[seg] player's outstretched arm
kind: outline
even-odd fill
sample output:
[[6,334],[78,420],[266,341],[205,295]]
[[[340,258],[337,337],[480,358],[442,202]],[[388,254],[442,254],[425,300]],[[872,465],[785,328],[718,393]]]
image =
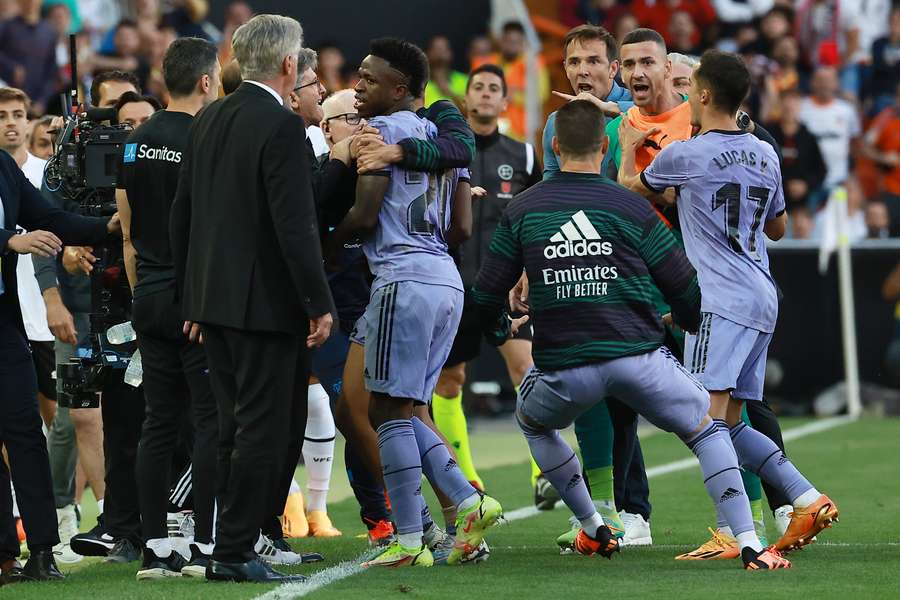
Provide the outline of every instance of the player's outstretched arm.
[[659,128],[652,128],[645,132],[639,131],[630,124],[627,119],[622,118],[619,129],[619,139],[621,147],[621,163],[618,173],[618,182],[626,188],[647,198],[651,199],[664,191],[652,188],[643,181],[636,165],[635,157],[638,148],[642,147],[645,141],[651,136],[659,132]]

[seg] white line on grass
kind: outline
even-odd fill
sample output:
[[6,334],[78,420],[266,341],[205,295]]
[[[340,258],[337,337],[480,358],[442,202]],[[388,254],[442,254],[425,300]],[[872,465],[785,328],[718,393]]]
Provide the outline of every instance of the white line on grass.
[[[284,584],[273,590],[259,596],[254,600],[289,600],[305,596],[335,582],[357,574],[365,570],[360,564],[369,556],[370,550],[353,559],[314,573],[306,582]],[[822,432],[851,422],[855,419],[846,415],[816,421],[783,432],[783,438],[785,442]],[[693,457],[646,469],[647,479],[691,468],[698,464],[697,459]],[[541,513],[533,506],[527,506],[503,513],[505,521],[510,522],[529,518]],[[831,542],[821,545],[839,545]],[[883,545],[896,545],[891,543]],[[559,500],[558,505],[563,503]],[[849,546],[853,544],[842,544]]]

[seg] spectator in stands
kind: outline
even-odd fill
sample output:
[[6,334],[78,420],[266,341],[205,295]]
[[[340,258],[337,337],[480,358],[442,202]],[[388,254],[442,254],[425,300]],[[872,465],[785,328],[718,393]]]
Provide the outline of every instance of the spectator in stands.
[[[526,135],[526,108],[527,68],[525,56],[526,42],[524,26],[517,21],[511,21],[504,24],[499,42],[499,53],[473,60],[472,69],[488,63],[499,65],[504,71],[508,87],[508,107],[500,122],[501,132],[522,142]],[[539,100],[541,106],[550,97],[549,76],[542,57],[538,55]],[[537,115],[539,119],[544,115]]]
[[854,59],[859,48],[859,0],[800,0],[797,11],[798,33],[802,55],[805,63],[814,68],[824,66],[837,68],[840,72],[840,85],[844,91],[854,96],[858,96],[860,91],[860,70]]
[[673,39],[670,27],[673,14],[677,12],[688,12],[695,26],[691,41],[693,46],[698,46],[701,42],[700,32],[714,24],[717,16],[709,0],[634,0],[631,4],[632,12],[642,27],[652,29],[661,33],[666,41],[667,47],[671,47]]
[[116,26],[114,32],[114,50],[110,52],[102,52],[93,59],[94,73],[110,70],[118,70],[132,72],[136,75],[141,87],[145,86],[149,72],[149,66],[146,60],[140,53],[140,38],[136,23],[129,19],[123,19]]
[[615,20],[612,32],[620,46],[626,35],[639,27],[639,23],[636,17],[630,13],[624,13]]
[[787,9],[776,7],[767,13],[760,22],[759,26],[760,36],[757,46],[757,52],[770,57],[776,43],[780,40],[786,37],[792,37],[793,33],[792,28],[792,14]]
[[880,112],[871,124],[863,139],[862,150],[865,155],[876,163],[881,169],[879,187],[882,191],[890,216],[890,221],[892,225],[892,235],[898,235],[900,227],[900,83],[895,88],[894,104]]
[[140,85],[135,75],[125,71],[106,71],[96,76],[93,80],[90,89],[90,100],[92,106],[101,107],[113,107],[123,93],[130,91],[140,93]]
[[465,95],[468,78],[466,74],[452,69],[453,55],[449,39],[441,34],[431,38],[425,47],[425,51],[429,61],[430,77],[425,90],[425,106],[427,107],[439,100],[444,99],[454,102],[457,106],[462,107]]
[[872,80],[873,112],[876,114],[894,102],[895,91],[900,83],[900,6],[895,6],[890,13],[890,22],[888,34],[876,40],[871,47],[872,62]]
[[230,59],[232,55],[231,43],[232,35],[236,29],[248,21],[253,16],[253,12],[250,6],[242,0],[238,0],[229,4],[225,10],[224,26],[219,44],[219,56],[220,64],[225,65]]
[[134,130],[148,120],[154,113],[162,108],[161,103],[151,96],[140,95],[135,92],[125,92],[118,100],[115,105],[118,122],[127,124]]
[[859,116],[853,105],[837,96],[839,85],[837,70],[833,67],[820,67],[813,75],[811,82],[812,96],[801,101],[799,119],[816,138],[827,168],[823,193],[810,199],[815,204],[821,203],[831,188],[844,182],[849,174],[851,150],[855,148],[861,131]]
[[747,0],[712,0],[713,7],[718,18],[725,26],[725,34],[728,34],[729,26],[731,26],[753,22],[764,15],[772,9],[774,5],[774,0],[752,0],[748,2]]
[[467,54],[470,64],[470,68],[473,70],[476,63],[481,64],[488,61],[493,52],[493,48],[491,40],[486,35],[477,35],[470,40]]
[[0,23],[0,78],[11,86],[22,89],[31,99],[31,113],[38,115],[43,114],[49,100],[56,94],[58,87],[56,55],[56,35],[50,24],[40,18],[41,4],[40,0],[18,0],[18,15]]
[[[865,214],[865,205],[866,201],[863,189],[856,177],[851,175],[843,184],[847,193],[847,236],[850,243],[855,243],[865,238],[868,233]],[[824,231],[824,223],[827,214],[827,210],[819,210],[814,217],[814,227],[811,237],[815,239],[821,239]]]
[[92,45],[99,45],[102,39],[119,21],[122,15],[119,0],[79,0],[78,5],[81,17],[83,31],[90,36]]
[[822,185],[826,168],[817,140],[800,120],[802,98],[799,92],[793,90],[782,93],[780,97],[780,119],[776,122],[765,125],[781,149],[783,161],[782,167],[783,187],[788,212],[799,206],[806,206],[810,197],[818,197],[814,194]]
[[865,208],[865,222],[867,230],[866,238],[871,239],[885,239],[890,237],[890,217],[887,207],[884,202],[878,201],[870,201]]
[[774,63],[774,68],[770,78],[773,84],[773,90],[777,95],[788,90],[798,90],[800,85],[800,72],[798,67],[799,51],[796,39],[791,36],[785,36],[776,41],[773,47],[771,55]]
[[346,88],[342,72],[346,62],[345,58],[343,53],[336,43],[331,42],[327,42],[320,45],[318,49],[318,75],[320,80],[329,94]]
[[209,7],[207,0],[171,0],[169,3],[173,8],[164,14],[162,23],[175,29],[178,37],[196,37],[217,42],[223,34],[218,29],[206,20]]
[[629,9],[625,4],[616,0],[561,0],[559,4],[560,18],[561,22],[568,26],[573,28],[584,23],[588,23],[601,26],[610,31],[614,28],[615,21]]
[[673,12],[668,26],[669,38],[672,41],[667,42],[667,48],[671,51],[690,56],[697,56],[702,53],[702,48],[697,42],[699,37],[697,34],[697,28],[690,13],[682,10]]
[[49,159],[53,151],[53,144],[52,137],[50,133],[52,118],[51,116],[45,116],[31,123],[31,127],[29,139],[29,152],[33,155],[43,160]]

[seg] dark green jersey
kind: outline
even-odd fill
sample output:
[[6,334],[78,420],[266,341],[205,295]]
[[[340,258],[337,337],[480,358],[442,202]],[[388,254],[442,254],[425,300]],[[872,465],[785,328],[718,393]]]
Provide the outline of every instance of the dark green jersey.
[[507,294],[525,269],[530,285],[529,300],[534,331],[533,358],[538,369],[559,370],[607,359],[652,351],[663,343],[664,329],[653,301],[655,289],[659,288],[671,306],[675,320],[686,329],[695,331],[700,319],[700,292],[695,272],[671,232],[646,200],[602,176],[562,172],[518,195],[507,207],[495,232],[484,264],[480,271],[473,292],[486,331],[496,325],[498,315],[504,310]]

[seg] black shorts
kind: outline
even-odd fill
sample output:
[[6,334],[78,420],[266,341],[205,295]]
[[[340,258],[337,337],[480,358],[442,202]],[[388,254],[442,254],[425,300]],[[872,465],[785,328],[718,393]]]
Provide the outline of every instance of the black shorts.
[[[479,356],[483,337],[477,316],[477,311],[471,302],[468,293],[467,295],[459,327],[448,358],[445,364],[445,368],[452,367],[464,362],[468,362]],[[526,322],[512,339],[531,341],[533,336],[531,324]]]
[[46,397],[52,400],[56,401],[56,383],[54,378],[54,374],[56,366],[54,347],[54,342],[50,341],[43,342],[35,341],[30,341],[33,362],[37,376],[38,387],[38,391]]

